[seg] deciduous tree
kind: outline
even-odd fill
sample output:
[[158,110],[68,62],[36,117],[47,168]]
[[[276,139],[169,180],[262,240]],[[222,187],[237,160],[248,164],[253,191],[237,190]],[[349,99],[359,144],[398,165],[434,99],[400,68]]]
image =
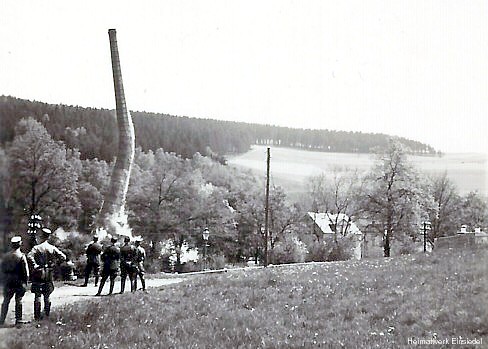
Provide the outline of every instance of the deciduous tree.
[[[336,167],[332,171],[331,177],[324,173],[311,178],[309,182],[309,194],[311,197],[311,209],[315,212],[322,212],[331,213],[335,218],[331,220],[330,225],[335,234],[333,240],[337,243],[337,234],[344,235],[347,233],[353,218],[359,212],[361,208],[359,204],[363,188],[363,179],[359,176],[357,171],[342,169]],[[347,215],[348,220],[344,226],[342,219],[343,215]]]
[[79,183],[78,196],[80,200],[82,212],[81,213],[79,226],[80,230],[87,232],[93,230],[97,215],[101,208],[103,201],[104,194],[107,188],[110,178],[110,166],[105,161],[96,159],[90,160],[82,160],[82,170],[79,179]]
[[46,222],[54,227],[61,226],[66,229],[74,228],[77,224],[77,219],[80,212],[80,203],[77,196],[77,187],[78,173],[82,170],[78,152],[66,148],[63,143],[54,141],[48,133],[42,124],[31,118],[21,119],[16,128],[16,135],[8,151],[8,169],[10,176],[8,184],[8,204],[12,209],[14,227],[20,230],[20,224],[25,224],[28,216],[34,213],[40,214]]
[[448,177],[446,171],[442,175],[433,177],[430,178],[430,183],[433,201],[435,202],[435,210],[432,210],[429,215],[431,224],[431,230],[429,234],[429,241],[433,247],[435,239],[441,236],[453,235],[460,224],[459,220],[460,212],[460,197],[455,186]]
[[419,175],[408,161],[406,156],[407,152],[403,145],[392,139],[386,149],[378,152],[376,164],[366,177],[363,210],[367,217],[377,222],[376,227],[383,232],[383,248],[385,258],[390,256],[392,238],[400,240],[408,236],[418,236],[418,224],[426,215],[422,198],[422,189]]
[[474,231],[475,228],[486,228],[488,224],[488,206],[487,199],[482,197],[478,192],[470,192],[461,198],[460,213],[459,213],[461,224],[466,224],[470,230],[470,231]]

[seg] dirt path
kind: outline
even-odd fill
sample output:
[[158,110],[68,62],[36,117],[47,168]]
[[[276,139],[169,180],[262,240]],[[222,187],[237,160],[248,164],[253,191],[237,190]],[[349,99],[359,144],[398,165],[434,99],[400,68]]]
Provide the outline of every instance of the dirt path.
[[[56,312],[56,308],[66,304],[70,304],[76,302],[88,299],[96,299],[103,300],[105,297],[95,297],[98,288],[93,285],[93,281],[88,287],[81,287],[74,284],[66,284],[60,287],[56,287],[51,297],[53,312]],[[10,301],[9,312],[5,324],[8,327],[0,328],[0,349],[5,348],[4,340],[8,337],[9,331],[15,330],[15,328],[10,326],[14,324],[15,320],[14,312],[15,304],[14,298]],[[33,320],[33,310],[34,294],[28,290],[23,298],[23,320]],[[166,278],[146,279],[146,288],[158,287],[181,282],[184,278],[177,278],[170,277]],[[120,282],[117,278],[113,293],[118,293],[120,290]],[[102,296],[108,293],[109,287],[109,282],[107,282],[102,292]],[[0,292],[0,305],[3,301],[3,292]],[[127,279],[126,288],[126,293],[128,288],[130,289],[130,285]],[[140,283],[137,284],[140,288]]]

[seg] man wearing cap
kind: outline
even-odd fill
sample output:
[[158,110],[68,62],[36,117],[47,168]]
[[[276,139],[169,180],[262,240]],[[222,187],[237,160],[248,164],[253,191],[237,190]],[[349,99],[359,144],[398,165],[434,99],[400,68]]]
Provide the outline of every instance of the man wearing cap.
[[135,287],[137,290],[137,276],[139,276],[142,286],[142,290],[145,291],[145,284],[144,273],[145,275],[144,263],[146,256],[145,250],[140,244],[143,238],[139,237],[135,240],[136,251],[137,271],[137,273],[135,277]]
[[95,286],[98,286],[99,275],[100,263],[100,255],[102,251],[102,245],[98,241],[98,236],[94,234],[93,240],[88,246],[86,250],[87,262],[85,270],[85,283],[81,286],[86,287],[88,284],[89,277],[92,270],[95,278]]
[[29,277],[29,271],[26,256],[21,252],[20,247],[22,243],[22,240],[20,236],[14,236],[11,240],[11,246],[12,250],[6,254],[1,264],[1,271],[4,277],[4,298],[0,314],[0,325],[4,324],[8,312],[9,302],[15,294],[15,315],[16,325],[22,324],[22,299],[27,289],[27,284]]
[[34,303],[34,318],[36,321],[41,320],[41,296],[44,296],[44,312],[46,317],[49,317],[51,305],[50,294],[54,291],[53,274],[53,269],[56,263],[59,263],[66,260],[66,255],[53,245],[48,242],[51,235],[51,230],[47,228],[41,228],[41,243],[33,247],[31,251],[28,253],[27,257],[33,268],[32,277],[32,282],[31,291],[35,294]]
[[111,245],[106,247],[102,255],[103,267],[101,280],[98,291],[96,295],[100,296],[106,281],[110,276],[110,287],[109,294],[112,294],[114,286],[115,280],[119,272],[120,262],[120,249],[114,244],[118,241],[116,237],[111,237]]
[[125,283],[128,275],[131,286],[131,292],[135,292],[135,280],[137,268],[136,263],[136,247],[130,244],[130,237],[126,236],[124,239],[124,245],[120,249],[120,254],[121,260],[120,264],[121,276],[121,287],[120,294],[124,293],[125,287]]

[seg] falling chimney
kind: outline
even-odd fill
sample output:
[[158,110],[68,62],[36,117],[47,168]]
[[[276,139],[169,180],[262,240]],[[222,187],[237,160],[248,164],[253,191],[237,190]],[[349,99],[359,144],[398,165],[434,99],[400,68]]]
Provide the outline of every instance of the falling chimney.
[[130,229],[128,232],[127,218],[124,212],[124,209],[129,182],[135,147],[135,134],[131,116],[126,105],[118,48],[115,29],[108,29],[109,36],[116,105],[116,114],[118,130],[118,150],[108,190],[105,196],[99,218],[99,223],[108,233],[126,235],[130,234]]

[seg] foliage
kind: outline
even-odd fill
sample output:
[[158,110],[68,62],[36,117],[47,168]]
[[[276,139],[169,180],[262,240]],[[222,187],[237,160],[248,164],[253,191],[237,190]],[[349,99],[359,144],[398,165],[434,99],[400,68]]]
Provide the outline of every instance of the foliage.
[[39,329],[32,324],[14,332],[8,340],[9,348],[110,348],[238,348],[320,348],[409,348],[408,338],[440,339],[458,337],[488,340],[488,313],[486,309],[486,286],[488,282],[486,263],[488,251],[484,249],[472,251],[439,251],[432,254],[407,256],[383,259],[313,264],[294,266],[278,266],[266,269],[231,271],[216,275],[206,275],[190,278],[179,284],[152,290],[148,293],[127,294],[70,305],[54,313],[55,319],[41,323]]
[[462,197],[460,205],[461,217],[461,224],[466,224],[470,230],[470,231],[474,231],[475,228],[486,226],[488,223],[488,198],[486,197],[484,198],[476,192],[471,192]]
[[309,262],[326,262],[331,249],[330,245],[325,243],[323,240],[317,240],[313,239],[306,244],[308,253],[307,256],[306,261]]
[[272,264],[298,263],[305,262],[308,252],[306,247],[304,243],[299,240],[296,236],[287,236],[278,242],[270,253],[271,257],[270,259]]
[[210,255],[212,256],[208,256],[208,257],[205,264],[207,269],[212,269],[214,270],[223,269],[226,267],[227,261],[226,257],[223,255]]
[[458,213],[460,209],[460,198],[454,185],[447,176],[447,171],[443,175],[430,178],[430,182],[433,199],[437,208],[429,213],[429,217],[432,229],[429,233],[429,242],[433,245],[435,238],[455,234],[459,224],[460,225]]
[[77,226],[77,219],[80,213],[80,204],[77,194],[77,185],[78,175],[81,170],[81,165],[78,152],[66,148],[62,142],[57,142],[52,139],[43,125],[31,118],[20,120],[15,131],[16,136],[7,151],[8,159],[8,170],[11,175],[7,184],[6,182],[8,206],[12,208],[12,214],[13,228],[20,230],[21,224],[26,224],[26,217],[31,214],[36,213],[47,218],[46,224],[55,228],[59,226],[66,228],[71,228]]
[[[335,219],[331,219],[331,228],[334,233],[334,241],[338,243],[338,235],[343,237],[349,232],[350,224],[352,221],[352,217],[357,215],[360,211],[360,207],[361,197],[363,193],[363,179],[361,179],[356,171],[350,171],[346,169],[343,173],[339,168],[334,168],[332,172],[331,178],[324,173],[309,179],[309,195],[312,200],[312,204],[310,208],[312,212],[322,212],[334,214]],[[343,214],[349,217],[345,225],[342,220]]]
[[384,256],[389,258],[392,239],[402,240],[410,236],[418,236],[418,225],[427,214],[428,210],[433,206],[429,200],[430,196],[424,195],[422,183],[418,174],[407,160],[405,148],[395,140],[391,140],[387,148],[382,150],[378,154],[378,159],[376,164],[365,179],[365,194],[363,204],[363,213],[376,222],[374,226],[380,233],[384,231]]
[[81,212],[79,226],[80,230],[86,232],[93,230],[96,217],[101,208],[105,192],[108,186],[110,178],[110,166],[105,161],[96,159],[90,160],[82,160],[82,169],[79,180],[78,189],[78,195],[81,205]]
[[[229,190],[224,186],[217,186],[204,178],[204,174],[211,172],[212,162],[204,162],[200,159],[187,160],[173,154],[165,153],[161,148],[155,152],[150,151],[146,153],[138,149],[128,194],[129,221],[137,233],[145,236],[152,241],[158,241],[171,239],[176,252],[177,260],[176,264],[180,265],[181,249],[184,243],[188,242],[192,248],[202,244],[201,232],[206,226],[211,232],[213,242],[212,247],[216,253],[221,252],[231,254],[236,233],[233,223],[233,209],[228,205]],[[216,167],[220,168],[220,164],[215,163]]]
[[[288,130],[287,132],[272,132],[273,128],[136,113],[136,132],[141,143],[137,151],[127,196],[127,213],[134,235],[143,235],[152,247],[148,249],[148,270],[160,271],[167,268],[165,256],[160,256],[159,242],[171,239],[174,245],[179,265],[182,245],[187,243],[190,249],[202,249],[204,242],[201,235],[203,228],[210,228],[209,255],[222,256],[229,263],[243,263],[251,257],[259,261],[264,259],[264,185],[261,177],[226,165],[218,153],[222,150],[245,151],[250,143],[276,143],[277,139],[287,139],[294,147],[307,145],[307,132]],[[53,228],[78,229],[81,233],[93,230],[94,219],[101,207],[114,161],[112,161],[117,137],[113,134],[114,114],[107,110],[88,109],[80,107],[54,106],[0,96],[1,140],[6,145],[5,152],[0,150],[2,195],[0,195],[0,214],[8,234],[25,231],[26,218],[30,212],[41,213],[45,224]],[[474,192],[461,197],[445,176],[427,182],[410,165],[406,155],[410,150],[397,140],[374,142],[388,145],[384,151],[379,154],[376,166],[364,177],[350,171],[333,170],[331,176],[322,175],[311,179],[310,194],[299,204],[293,202],[282,187],[272,185],[270,189],[269,224],[269,252],[281,263],[286,260],[303,260],[299,252],[296,256],[288,236],[295,236],[308,247],[307,260],[343,259],[347,248],[333,250],[329,242],[321,244],[322,237],[317,231],[318,242],[309,241],[312,234],[309,224],[303,222],[307,209],[345,213],[355,221],[365,220],[381,236],[386,228],[387,238],[384,245],[384,255],[390,255],[391,244],[395,245],[395,251],[412,252],[409,246],[411,239],[418,239],[419,225],[424,220],[431,220],[433,228],[428,238],[454,233],[462,223],[471,229],[488,224],[488,204],[483,196]],[[321,149],[320,133],[313,132],[313,149]],[[300,138],[298,142],[291,134],[296,131]],[[21,120],[21,115],[35,115]],[[229,124],[232,131],[223,131]],[[199,138],[203,134],[209,143]]]
[[336,244],[333,245],[327,257],[327,261],[331,262],[334,261],[343,261],[351,259],[351,255],[350,246],[351,245],[346,242],[350,242],[346,239],[342,239],[340,243]]
[[7,240],[7,231],[10,225],[10,214],[8,214],[5,196],[5,192],[3,191],[7,188],[2,184],[8,182],[9,174],[7,168],[7,158],[4,149],[0,147],[0,227],[3,227],[4,231],[0,240],[0,253],[8,251],[9,247]]
[[[191,158],[196,152],[224,162],[222,155],[230,153],[246,152],[252,144],[269,144],[313,150],[337,152],[369,153],[375,147],[387,144],[387,135],[326,130],[295,129],[273,126],[175,116],[165,114],[133,111],[132,114],[137,145],[145,151],[163,149],[168,152],[173,152],[185,158]],[[13,128],[22,117],[32,116],[45,125],[54,139],[62,141],[70,148],[80,149],[82,159],[92,159],[96,158],[111,162],[116,153],[118,136],[114,111],[103,109],[85,108],[77,106],[54,105],[4,96],[0,96],[0,146],[13,139]],[[402,138],[398,139],[413,152],[435,154],[434,149],[426,144]]]
[[316,212],[328,212],[336,214],[344,213],[349,216],[353,216],[360,209],[354,205],[358,202],[357,198],[361,196],[362,186],[362,181],[357,172],[347,169],[341,169],[335,166],[329,176],[324,173],[310,178],[309,183],[309,193],[312,200],[312,209]]
[[71,260],[75,265],[76,272],[80,275],[83,273],[84,268],[86,264],[86,258],[85,254],[86,248],[91,240],[91,236],[86,234],[81,234],[74,232],[70,232],[72,233],[67,233],[63,239],[57,236],[53,237],[51,242],[66,254],[67,258]]

